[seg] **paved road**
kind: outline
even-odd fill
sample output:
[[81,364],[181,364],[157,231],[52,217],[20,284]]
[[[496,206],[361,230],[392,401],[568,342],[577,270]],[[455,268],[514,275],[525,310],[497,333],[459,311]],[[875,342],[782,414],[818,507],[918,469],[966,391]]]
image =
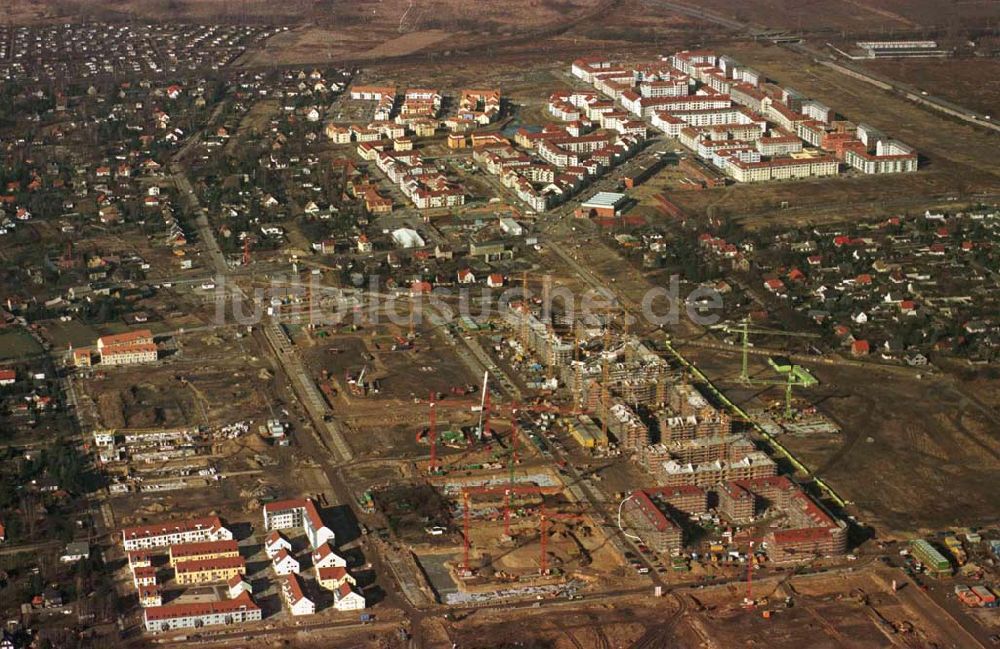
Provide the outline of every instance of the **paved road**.
[[194,216],[199,235],[199,244],[201,248],[208,256],[211,267],[218,276],[226,275],[229,269],[227,264],[209,223],[206,210],[201,206],[200,201],[191,184],[186,171],[180,162],[172,162],[169,166],[175,186],[186,209]]
[[263,332],[275,358],[289,378],[293,389],[313,423],[315,430],[325,432],[327,436],[324,443],[328,440],[332,446],[327,445],[337,463],[349,462],[353,457],[353,453],[346,441],[344,432],[340,424],[333,418],[333,414],[326,401],[293,345],[279,323],[272,320],[263,325]]

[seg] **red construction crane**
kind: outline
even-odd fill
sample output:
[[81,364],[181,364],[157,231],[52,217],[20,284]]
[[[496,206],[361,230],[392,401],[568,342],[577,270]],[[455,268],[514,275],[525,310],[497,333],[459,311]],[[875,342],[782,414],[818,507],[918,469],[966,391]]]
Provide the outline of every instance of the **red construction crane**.
[[242,265],[246,266],[251,263],[250,238],[249,233],[244,238],[243,242]]
[[[508,464],[511,485],[513,483],[513,466],[519,462],[519,428],[516,417],[519,412],[548,412],[571,416],[581,414],[576,408],[567,408],[543,403],[523,405],[516,402],[506,405],[493,405],[488,391],[483,400],[451,399],[438,400],[437,393],[432,394],[427,402],[430,409],[432,426],[426,434],[431,445],[431,461],[429,467],[430,472],[444,467],[437,460],[436,410],[440,408],[456,409],[468,407],[470,412],[476,412],[482,407],[482,438],[495,433],[490,427],[491,416],[499,415],[511,421],[510,442],[511,446]],[[418,442],[424,438],[425,434],[422,430],[416,437]],[[470,446],[474,440],[470,439]]]
[[[437,409],[441,407],[453,408],[458,407],[468,407],[471,409],[478,407],[479,403],[466,400],[456,400],[438,401],[436,392],[431,392],[427,403],[429,407],[429,427],[426,433],[428,441],[430,445],[430,461],[428,467],[428,471],[432,473],[441,468],[437,456],[437,432],[436,428],[437,420]],[[422,440],[425,432],[421,431],[417,433],[416,439],[418,442]]]
[[470,571],[469,560],[470,540],[469,536],[470,516],[471,509],[469,499],[469,495],[468,491],[463,491],[463,502],[464,514],[463,533],[464,541],[463,568],[466,573]]
[[547,539],[548,536],[547,523],[548,519],[559,520],[571,520],[575,521],[582,520],[583,516],[576,514],[568,514],[552,512],[547,512],[543,505],[540,511],[540,543],[541,551],[539,572],[542,576],[548,574]]
[[469,501],[471,494],[504,494],[504,509],[505,535],[510,536],[509,522],[510,518],[510,499],[513,494],[533,494],[541,496],[557,494],[561,490],[557,487],[540,487],[533,485],[509,485],[502,487],[464,487],[462,492],[463,504],[463,519],[464,547],[465,551],[463,564],[464,570],[469,570],[468,553],[471,542],[469,536],[471,509]]
[[436,425],[436,396],[433,392],[430,394],[429,409],[429,415],[430,419],[429,424],[428,439],[430,446],[430,459],[428,467],[428,472],[433,473],[438,469],[437,456],[437,448],[436,444],[437,440]]

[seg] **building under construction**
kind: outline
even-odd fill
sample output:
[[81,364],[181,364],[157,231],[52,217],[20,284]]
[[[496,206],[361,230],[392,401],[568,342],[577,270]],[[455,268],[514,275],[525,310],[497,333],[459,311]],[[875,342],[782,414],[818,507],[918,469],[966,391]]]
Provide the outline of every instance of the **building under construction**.
[[518,333],[518,337],[527,350],[533,354],[555,373],[562,367],[570,363],[573,357],[574,345],[565,341],[553,331],[551,324],[543,322],[531,312],[527,305],[522,304],[511,307],[508,313],[508,320]]
[[659,482],[665,486],[692,485],[706,487],[730,480],[749,480],[774,476],[778,470],[775,462],[763,452],[755,450],[737,459],[713,461],[699,464],[682,462],[672,459],[661,463],[654,472]]
[[731,434],[708,437],[702,437],[644,446],[640,461],[647,470],[656,471],[662,463],[671,460],[683,463],[704,464],[720,460],[729,461],[743,457],[757,450],[750,439],[741,434]]

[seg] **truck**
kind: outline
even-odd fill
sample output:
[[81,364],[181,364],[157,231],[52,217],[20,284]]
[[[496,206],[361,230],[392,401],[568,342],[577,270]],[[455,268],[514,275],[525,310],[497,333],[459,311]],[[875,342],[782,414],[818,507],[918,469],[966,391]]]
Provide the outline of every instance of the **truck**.
[[994,608],[998,606],[997,599],[993,592],[992,592],[984,586],[980,585],[971,586],[971,591],[980,599],[980,606],[988,608]]
[[366,624],[372,622],[374,619],[374,615],[369,613],[361,613],[359,619],[361,623]]
[[980,598],[967,586],[959,584],[954,587],[955,593],[960,601],[967,606],[972,607],[978,607],[982,604]]

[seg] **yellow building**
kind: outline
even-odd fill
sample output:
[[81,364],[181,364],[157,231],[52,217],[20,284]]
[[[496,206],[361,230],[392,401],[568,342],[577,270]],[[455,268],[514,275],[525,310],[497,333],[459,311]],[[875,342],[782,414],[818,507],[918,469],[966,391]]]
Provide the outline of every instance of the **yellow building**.
[[239,551],[237,542],[233,540],[223,540],[219,541],[209,541],[183,544],[171,545],[168,550],[169,566],[174,567],[178,562],[203,560],[219,558],[239,557]]
[[606,447],[608,444],[608,438],[589,416],[581,415],[576,421],[569,424],[569,431],[573,438],[584,448]]
[[178,562],[174,567],[176,583],[181,585],[194,584],[222,581],[226,581],[237,575],[246,575],[245,563],[243,557],[224,557],[222,558]]
[[72,355],[73,365],[76,367],[89,367],[92,365],[91,350],[90,348],[78,348],[72,350]]

